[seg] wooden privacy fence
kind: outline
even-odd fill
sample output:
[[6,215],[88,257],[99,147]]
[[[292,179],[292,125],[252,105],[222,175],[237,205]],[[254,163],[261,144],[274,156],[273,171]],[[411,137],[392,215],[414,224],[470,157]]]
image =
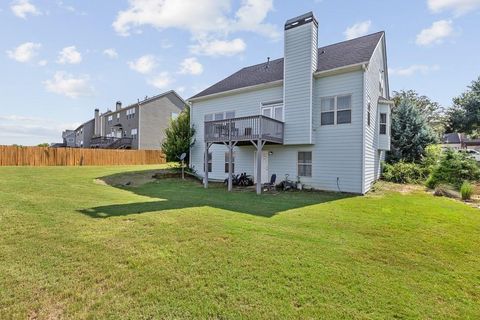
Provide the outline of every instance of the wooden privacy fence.
[[0,146],[0,166],[66,166],[129,165],[162,164],[166,162],[164,154],[158,150],[123,150],[101,149],[67,148],[33,147]]

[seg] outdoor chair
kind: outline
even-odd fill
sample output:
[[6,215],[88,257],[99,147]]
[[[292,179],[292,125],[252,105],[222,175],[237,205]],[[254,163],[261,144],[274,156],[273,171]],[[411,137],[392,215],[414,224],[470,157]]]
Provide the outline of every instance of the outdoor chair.
[[276,189],[276,174],[272,174],[271,178],[269,183],[264,183],[263,186],[263,190],[266,191],[275,191]]

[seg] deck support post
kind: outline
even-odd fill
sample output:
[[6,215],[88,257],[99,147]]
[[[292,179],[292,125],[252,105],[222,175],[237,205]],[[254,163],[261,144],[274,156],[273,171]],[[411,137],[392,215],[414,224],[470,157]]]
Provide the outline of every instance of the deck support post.
[[266,141],[265,141],[261,139],[256,140],[258,141],[251,140],[251,142],[254,146],[256,149],[256,174],[255,172],[256,178],[256,192],[257,194],[261,194],[261,189],[262,185],[261,178],[262,166],[261,168],[263,146],[264,146]]
[[205,143],[204,161],[204,188],[208,188],[208,156],[209,152],[208,152],[211,145],[211,143],[207,143],[209,142]]
[[228,191],[232,191],[233,186],[232,182],[233,168],[233,150],[237,143],[238,142],[235,142],[229,141],[227,145],[227,143],[223,143],[227,146],[229,154],[228,171]]

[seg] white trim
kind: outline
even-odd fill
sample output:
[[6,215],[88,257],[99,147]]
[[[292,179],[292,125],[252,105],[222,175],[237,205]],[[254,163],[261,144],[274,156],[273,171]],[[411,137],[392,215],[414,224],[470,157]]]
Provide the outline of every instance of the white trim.
[[349,72],[357,70],[361,70],[364,65],[368,65],[368,62],[360,62],[362,63],[350,64],[352,65],[343,66],[331,69],[320,71],[318,71],[314,72],[314,77],[318,77],[329,76],[338,73]]
[[362,99],[362,153],[362,157],[361,162],[362,160],[361,173],[361,194],[365,194],[366,193],[365,182],[365,171],[366,161],[365,162],[366,149],[365,151],[366,145],[365,141],[366,139],[366,131],[367,129],[365,125],[365,107],[367,91],[366,90],[366,86],[367,66],[369,65],[363,65],[362,67],[363,71],[362,92],[363,90]]
[[141,110],[139,106],[138,107],[138,124],[137,129],[138,127],[137,136],[137,149],[140,150],[141,148],[141,133],[142,131],[140,130],[142,126],[141,119],[142,110]]
[[279,86],[283,84],[283,79],[279,80],[278,80],[270,82],[239,88],[220,92],[195,98],[191,98],[187,100],[190,102],[196,102],[228,95],[252,91],[269,88]]

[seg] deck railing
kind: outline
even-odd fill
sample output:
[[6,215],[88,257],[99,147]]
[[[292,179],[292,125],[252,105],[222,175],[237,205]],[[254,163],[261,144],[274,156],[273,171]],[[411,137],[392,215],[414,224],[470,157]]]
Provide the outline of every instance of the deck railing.
[[206,121],[205,124],[205,130],[204,134],[205,142],[210,142],[215,143],[233,141],[246,141],[262,139],[270,142],[279,143],[283,143],[284,129],[284,123],[275,119],[260,115],[253,116],[249,116],[222,120]]
[[91,139],[91,147],[95,148],[110,149],[127,149],[131,148],[133,139],[128,137],[116,138],[118,137],[109,137],[101,136],[99,137],[95,137]]

